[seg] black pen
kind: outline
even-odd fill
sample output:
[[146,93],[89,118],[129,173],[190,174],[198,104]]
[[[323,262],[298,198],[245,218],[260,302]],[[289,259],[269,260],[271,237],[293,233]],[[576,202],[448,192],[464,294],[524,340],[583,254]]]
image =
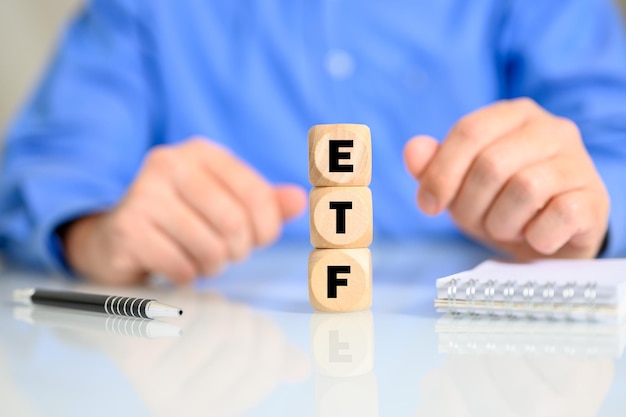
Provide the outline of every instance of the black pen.
[[13,291],[13,300],[18,303],[44,305],[114,315],[148,319],[170,317],[177,317],[182,315],[182,309],[160,303],[153,299],[145,299],[129,297],[104,295],[63,291],[35,289],[31,288]]

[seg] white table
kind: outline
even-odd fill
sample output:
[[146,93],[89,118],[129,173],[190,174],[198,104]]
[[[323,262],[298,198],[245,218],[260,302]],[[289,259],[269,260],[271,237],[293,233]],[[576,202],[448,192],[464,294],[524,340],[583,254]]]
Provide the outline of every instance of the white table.
[[[315,314],[308,301],[307,280],[308,246],[284,245],[260,252],[245,264],[235,266],[217,279],[202,281],[193,287],[175,288],[157,284],[144,288],[102,288],[53,277],[44,277],[7,269],[0,274],[0,416],[326,416],[499,416],[626,416],[626,359],[622,358],[623,334],[618,328],[588,324],[497,322],[453,322],[455,330],[433,310],[434,279],[473,266],[491,254],[466,242],[452,240],[410,244],[379,244],[372,248],[374,263],[374,303],[371,311],[348,314]],[[8,301],[14,288],[41,286],[154,298],[184,308],[183,318],[157,322],[155,328],[146,328],[146,323],[55,309],[20,307]]]

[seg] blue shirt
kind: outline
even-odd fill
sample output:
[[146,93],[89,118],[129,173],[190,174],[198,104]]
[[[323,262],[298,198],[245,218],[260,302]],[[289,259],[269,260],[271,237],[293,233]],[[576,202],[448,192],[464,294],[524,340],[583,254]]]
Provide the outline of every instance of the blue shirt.
[[[273,182],[294,182],[308,187],[307,129],[318,123],[363,123],[371,126],[373,146],[373,174],[375,237],[404,238],[458,234],[449,216],[425,217],[415,206],[416,185],[402,166],[402,147],[410,137],[421,132],[440,138],[465,114],[503,98],[530,96],[552,113],[573,119],[580,127],[587,147],[609,190],[612,202],[607,256],[626,256],[626,83],[626,45],[618,8],[606,0],[415,0],[217,1],[91,0],[70,25],[43,80],[8,133],[0,187],[0,247],[10,258],[33,265],[53,267],[62,264],[62,254],[55,230],[61,224],[80,215],[107,210],[120,201],[150,147],[202,135],[224,144]],[[304,216],[286,227],[284,235],[309,239],[308,218]]]

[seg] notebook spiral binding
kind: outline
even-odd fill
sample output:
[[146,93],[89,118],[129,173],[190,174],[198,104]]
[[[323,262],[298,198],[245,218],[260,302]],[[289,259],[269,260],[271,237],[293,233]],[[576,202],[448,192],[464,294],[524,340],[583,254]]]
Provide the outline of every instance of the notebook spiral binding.
[[521,291],[522,303],[529,316],[533,316],[541,306],[541,312],[549,316],[555,313],[557,304],[554,300],[559,297],[558,309],[559,315],[568,315],[572,313],[575,306],[574,302],[577,289],[581,289],[584,302],[576,306],[585,308],[588,319],[595,319],[597,304],[597,283],[586,283],[582,288],[574,282],[569,282],[559,288],[555,282],[548,282],[542,285],[534,281],[528,281],[519,286],[513,281],[505,281],[502,290],[502,300],[497,307],[495,299],[500,281],[489,280],[484,283],[484,289],[479,292],[480,281],[473,279],[467,280],[465,286],[463,281],[454,278],[449,281],[447,288],[447,298],[448,310],[452,313],[457,313],[459,308],[457,296],[464,286],[465,294],[463,309],[475,309],[477,300],[483,302],[482,308],[491,311],[514,315],[517,290]]

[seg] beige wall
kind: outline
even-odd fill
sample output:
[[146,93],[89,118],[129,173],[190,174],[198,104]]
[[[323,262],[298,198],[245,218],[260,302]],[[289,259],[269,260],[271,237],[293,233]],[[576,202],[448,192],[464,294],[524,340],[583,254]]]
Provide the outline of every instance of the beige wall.
[[79,4],[82,0],[0,0],[0,137],[4,131],[8,120],[13,116],[38,77],[42,67],[47,60],[55,43],[63,23]]
[[[13,116],[38,77],[42,67],[49,56],[63,23],[82,1],[80,0],[0,0],[0,141],[9,119]],[[626,0],[620,0],[622,4],[626,7]]]

